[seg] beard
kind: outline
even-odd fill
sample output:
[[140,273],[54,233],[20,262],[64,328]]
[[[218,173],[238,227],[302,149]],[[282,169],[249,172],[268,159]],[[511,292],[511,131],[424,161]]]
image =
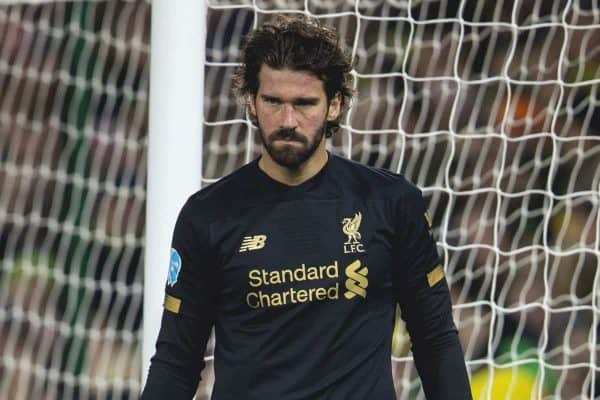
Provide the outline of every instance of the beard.
[[[293,129],[280,129],[267,136],[258,123],[259,135],[262,143],[270,157],[278,164],[289,169],[293,170],[297,169],[314,154],[321,142],[325,133],[326,127],[326,120],[321,127],[312,135],[312,139],[299,133]],[[295,144],[275,143],[278,140],[290,140],[296,142]]]

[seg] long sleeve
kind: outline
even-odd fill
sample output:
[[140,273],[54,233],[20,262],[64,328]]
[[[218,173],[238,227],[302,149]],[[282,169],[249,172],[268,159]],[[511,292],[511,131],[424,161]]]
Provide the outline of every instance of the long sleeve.
[[452,317],[450,297],[446,282],[443,278],[432,287],[426,282],[416,282],[412,288],[399,298],[399,302],[402,312],[402,317],[405,322],[412,341],[412,349],[416,366],[422,381],[424,391],[428,400],[441,399],[471,399],[471,394],[465,366],[463,353]]
[[402,317],[406,324],[411,340],[414,359],[427,399],[463,400],[472,398],[462,349],[458,337],[458,333],[452,318],[452,307],[449,290],[430,230],[421,193],[415,188],[414,192],[408,193],[402,202],[398,216],[399,231],[396,244],[396,257],[398,265],[393,274],[397,300],[400,306]]
[[161,399],[180,400],[193,398],[200,379],[200,374],[205,364],[203,359],[206,346],[215,318],[218,294],[218,279],[215,266],[215,257],[211,252],[207,226],[198,226],[199,217],[195,217],[188,202],[179,215],[174,231],[161,326],[156,345],[156,352],[151,361],[147,382],[142,395],[143,400]]

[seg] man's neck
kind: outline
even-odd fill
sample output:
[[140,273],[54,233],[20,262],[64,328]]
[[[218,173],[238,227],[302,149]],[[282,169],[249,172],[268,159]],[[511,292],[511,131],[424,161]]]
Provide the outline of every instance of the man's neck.
[[317,148],[313,155],[296,169],[290,169],[279,164],[273,160],[267,152],[263,149],[262,155],[258,164],[260,169],[273,179],[281,183],[291,186],[296,186],[301,184],[314,176],[324,167],[328,160],[328,154],[325,149],[325,141]]

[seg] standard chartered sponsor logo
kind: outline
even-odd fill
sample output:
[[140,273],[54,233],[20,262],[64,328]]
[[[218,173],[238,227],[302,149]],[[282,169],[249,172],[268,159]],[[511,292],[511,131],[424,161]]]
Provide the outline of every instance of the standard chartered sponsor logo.
[[368,281],[367,277],[368,273],[368,267],[362,267],[361,269],[361,264],[360,260],[357,260],[347,266],[345,272],[347,277],[345,284],[347,290],[344,295],[347,299],[351,299],[358,295],[364,298],[366,297],[366,289],[368,286]]
[[[248,283],[251,290],[246,295],[246,302],[249,307],[255,309],[276,307],[284,305],[317,301],[336,300],[340,299],[339,262],[335,260],[330,264],[315,266],[308,266],[304,263],[295,268],[285,268],[278,270],[268,270],[260,268],[251,269],[248,273]],[[365,266],[361,268],[361,262],[357,260],[344,269],[347,277],[345,298],[349,300],[357,296],[365,298],[368,281],[366,277],[368,270]],[[303,289],[297,289],[291,286],[297,282],[308,282],[314,280],[314,287]]]
[[256,309],[261,308],[267,308],[280,306],[288,304],[302,303],[316,301],[320,301],[329,299],[333,300],[339,298],[339,283],[337,283],[327,288],[323,287],[295,290],[297,289],[291,288],[284,291],[272,293],[266,293],[260,290],[255,292],[249,292],[246,297],[246,301],[249,307]]

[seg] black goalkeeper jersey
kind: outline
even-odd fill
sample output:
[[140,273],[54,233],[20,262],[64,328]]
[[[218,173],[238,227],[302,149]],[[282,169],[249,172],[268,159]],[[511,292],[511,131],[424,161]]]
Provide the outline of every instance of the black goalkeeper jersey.
[[327,164],[317,175],[297,186],[287,186],[272,179],[259,168],[256,160],[192,196],[183,207],[176,224],[172,245],[162,324],[143,399],[191,399],[198,385],[207,341],[214,326],[216,341],[214,357],[215,381],[212,396],[214,400],[270,399],[395,400],[390,360],[395,307],[399,303],[410,334],[416,363],[428,398],[459,399],[470,398],[463,357],[452,317],[448,290],[430,229],[421,192],[401,176],[381,169],[371,168],[330,154]]

